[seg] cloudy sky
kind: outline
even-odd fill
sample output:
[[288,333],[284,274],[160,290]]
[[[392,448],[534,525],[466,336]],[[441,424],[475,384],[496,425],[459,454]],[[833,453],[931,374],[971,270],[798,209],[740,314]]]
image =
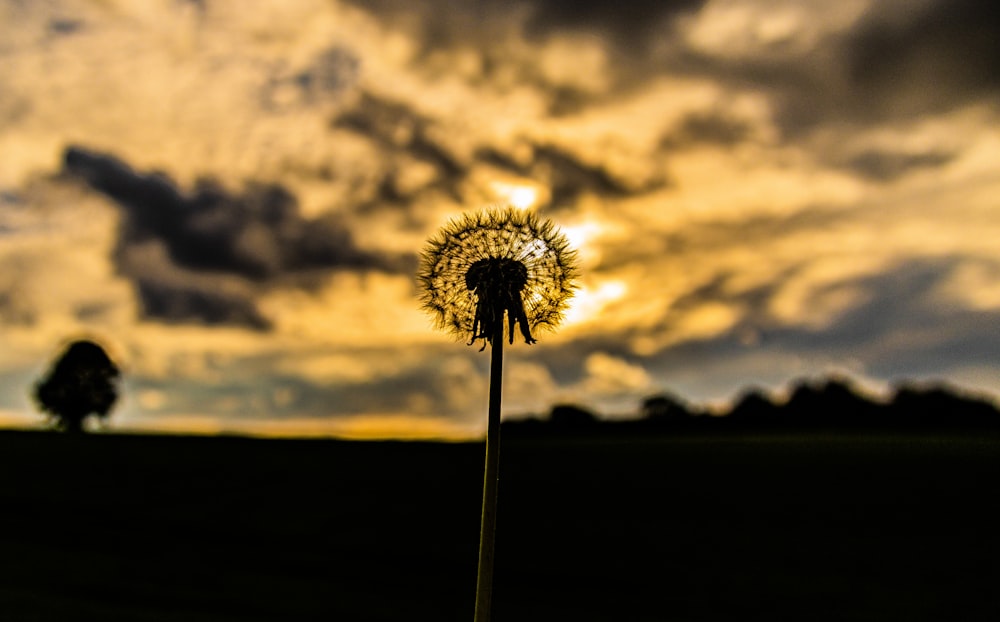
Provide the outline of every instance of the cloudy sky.
[[610,415],[635,413],[642,398],[666,390],[700,404],[723,405],[752,384],[777,391],[795,379],[837,371],[876,391],[904,379],[940,379],[996,397],[1000,388],[1000,9],[979,0],[681,0],[637,2],[478,0],[0,0],[0,423],[13,426],[38,421],[27,390],[66,341],[83,335],[101,340],[126,371],[125,394],[111,426],[181,431],[414,436],[479,434],[484,428],[489,355],[437,330],[420,306],[413,268],[427,237],[460,213],[503,200],[553,220],[579,249],[582,276],[576,300],[560,330],[506,350],[505,414],[544,413],[555,402],[575,402]]

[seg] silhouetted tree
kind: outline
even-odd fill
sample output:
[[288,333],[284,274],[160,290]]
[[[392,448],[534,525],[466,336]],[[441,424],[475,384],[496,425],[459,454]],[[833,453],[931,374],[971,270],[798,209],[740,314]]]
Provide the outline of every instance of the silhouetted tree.
[[957,388],[941,385],[920,386],[908,384],[903,384],[897,387],[895,394],[888,408],[892,422],[898,426],[979,427],[1000,427],[1000,414],[995,405],[984,398],[966,393]]
[[779,423],[781,419],[782,411],[762,389],[754,387],[746,390],[735,402],[725,421],[742,425],[773,425]]
[[79,340],[72,343],[55,362],[47,375],[34,386],[34,396],[41,410],[52,418],[58,428],[71,433],[84,432],[84,420],[92,415],[101,418],[107,417],[118,397],[119,369],[100,346],[90,340]]
[[568,404],[558,404],[552,407],[549,416],[549,421],[552,425],[562,427],[574,427],[587,426],[597,422],[597,417],[593,412],[587,409],[576,405]]
[[682,399],[674,395],[666,393],[661,393],[648,397],[643,400],[641,407],[641,414],[643,418],[660,421],[678,421],[685,420],[692,414],[688,407]]
[[870,424],[874,422],[877,406],[872,402],[858,394],[851,381],[841,376],[834,376],[824,380],[808,381],[800,381],[793,390],[788,401],[784,406],[788,424],[795,425],[848,426]]

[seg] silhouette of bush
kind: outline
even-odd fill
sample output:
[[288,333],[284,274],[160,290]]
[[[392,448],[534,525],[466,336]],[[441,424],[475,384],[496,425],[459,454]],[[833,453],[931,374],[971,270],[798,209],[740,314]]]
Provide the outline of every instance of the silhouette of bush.
[[797,383],[784,407],[784,413],[788,423],[794,425],[834,426],[835,427],[861,425],[874,423],[878,416],[878,406],[858,393],[851,382],[845,378],[837,376],[818,381],[802,381]]
[[118,385],[120,371],[101,346],[89,340],[79,340],[72,343],[55,362],[47,374],[34,386],[34,396],[40,409],[53,420],[57,428],[72,433],[84,432],[84,421],[92,415],[102,419],[108,416],[118,397]]
[[564,428],[576,428],[592,426],[598,422],[596,415],[591,411],[585,408],[575,405],[569,404],[557,404],[551,410],[548,418],[550,423],[554,426]]
[[854,381],[843,375],[834,376],[799,380],[793,384],[788,399],[777,399],[766,390],[752,386],[744,390],[721,417],[669,393],[655,394],[643,399],[634,417],[622,418],[614,417],[605,418],[581,405],[564,403],[555,405],[546,417],[529,417],[505,422],[506,429],[519,436],[549,437],[566,435],[613,436],[730,432],[743,433],[786,431],[793,433],[817,431],[832,432],[914,432],[974,430],[1000,431],[1000,409],[986,396],[972,394],[946,384],[900,384],[891,399],[876,398],[857,389]]
[[985,400],[964,394],[957,389],[941,386],[919,387],[905,384],[898,387],[888,409],[887,418],[896,426],[937,427],[951,427],[996,428],[1000,427],[1000,414],[994,405]]
[[673,422],[686,420],[693,414],[686,403],[680,398],[672,394],[666,393],[662,393],[646,397],[641,404],[641,418],[663,422]]
[[782,409],[772,401],[762,389],[756,388],[747,389],[737,400],[725,419],[727,423],[742,425],[773,425],[781,422],[783,415]]

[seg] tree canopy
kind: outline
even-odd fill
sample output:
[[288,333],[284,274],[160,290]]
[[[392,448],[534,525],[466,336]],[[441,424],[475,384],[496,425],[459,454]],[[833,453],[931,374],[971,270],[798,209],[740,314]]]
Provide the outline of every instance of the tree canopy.
[[84,421],[92,415],[102,419],[108,416],[118,398],[120,371],[101,346],[91,340],[78,340],[71,343],[54,363],[48,373],[35,385],[34,396],[41,410],[52,418],[57,427],[68,432],[84,432]]

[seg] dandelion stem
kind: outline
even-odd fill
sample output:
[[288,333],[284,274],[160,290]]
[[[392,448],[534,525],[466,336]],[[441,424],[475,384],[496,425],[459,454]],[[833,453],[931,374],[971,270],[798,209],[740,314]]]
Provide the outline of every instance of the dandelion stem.
[[480,540],[475,617],[475,622],[490,622],[493,577],[494,551],[499,474],[500,422],[504,329],[501,309],[501,320],[495,323],[491,344],[491,361],[488,420],[483,495],[483,503]]

